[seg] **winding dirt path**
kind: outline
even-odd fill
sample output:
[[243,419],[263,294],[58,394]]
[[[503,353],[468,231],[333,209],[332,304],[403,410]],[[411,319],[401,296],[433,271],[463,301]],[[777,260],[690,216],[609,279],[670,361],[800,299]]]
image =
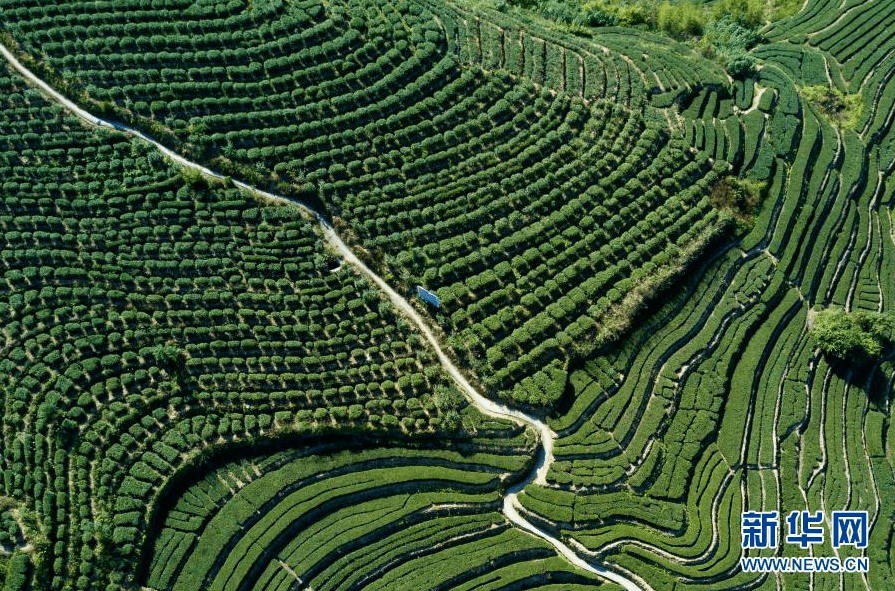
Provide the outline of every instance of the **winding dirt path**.
[[[445,353],[427,323],[411,304],[361,261],[317,211],[298,201],[264,191],[241,181],[231,180],[233,185],[259,198],[297,207],[318,220],[325,240],[335,252],[380,288],[397,309],[413,322],[428,342],[445,370],[460,388],[471,404],[484,414],[497,418],[506,419],[532,428],[538,433],[540,444],[533,470],[523,481],[508,489],[503,501],[503,513],[512,524],[550,543],[558,553],[575,566],[621,586],[627,591],[652,591],[648,584],[637,576],[637,581],[583,558],[563,541],[526,520],[519,512],[518,494],[530,483],[545,485],[547,473],[554,459],[553,450],[556,435],[544,421],[486,398],[475,389]],[[86,111],[54,89],[21,63],[4,45],[0,43],[0,52],[14,70],[39,89],[49,98],[62,106],[91,126],[112,129],[137,138],[152,145],[176,164],[215,179],[227,179],[224,175],[211,170],[178,154],[141,132],[121,124],[108,122]]]

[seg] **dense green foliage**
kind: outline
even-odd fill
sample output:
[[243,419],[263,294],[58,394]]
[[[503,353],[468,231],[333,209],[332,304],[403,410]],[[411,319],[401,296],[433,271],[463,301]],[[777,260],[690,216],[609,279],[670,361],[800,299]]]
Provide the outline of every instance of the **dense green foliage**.
[[599,42],[604,33],[602,28],[618,26],[657,30],[675,39],[688,43],[705,57],[717,60],[734,78],[746,78],[755,72],[756,60],[748,51],[761,40],[759,30],[767,18],[766,13],[782,19],[785,8],[777,8],[756,0],[727,0],[712,3],[684,0],[657,2],[649,0],[632,1],[594,0],[583,3],[567,0],[546,0],[533,5],[523,2],[519,5],[537,9],[549,20],[558,23],[580,35],[592,38]]
[[740,179],[733,177],[725,177],[712,187],[710,198],[713,207],[729,212],[745,230],[753,221],[759,207],[763,184],[747,179]]
[[759,36],[754,28],[744,24],[732,16],[726,15],[710,23],[701,43],[704,53],[720,57],[730,75],[736,78],[745,78],[755,72],[756,59],[747,52],[759,42]]
[[886,346],[895,341],[895,317],[891,314],[884,314],[862,311],[848,313],[842,310],[826,310],[818,313],[810,333],[823,352],[840,359],[854,361],[863,361],[878,358]]
[[656,23],[659,29],[675,37],[682,37],[702,35],[705,24],[705,16],[702,9],[688,0],[673,3],[666,1],[660,4],[656,11]]
[[[646,0],[515,0],[509,2],[529,9],[535,9],[555,22],[582,27],[620,26],[629,27],[656,27],[674,37],[684,38],[701,35],[706,27],[717,20],[729,19],[753,30],[764,24],[767,5],[756,0],[724,0],[710,4],[698,1],[682,0],[657,2]],[[772,14],[783,16],[780,10],[771,10]]]
[[5,564],[0,563],[4,567],[0,575],[0,580],[2,591],[26,591],[29,587],[29,581],[32,568],[28,555],[24,553],[14,553]]

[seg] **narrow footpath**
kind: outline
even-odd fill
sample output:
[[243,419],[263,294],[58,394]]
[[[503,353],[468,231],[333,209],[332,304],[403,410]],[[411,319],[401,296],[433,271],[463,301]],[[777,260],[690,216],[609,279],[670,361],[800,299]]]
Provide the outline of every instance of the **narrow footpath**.
[[[642,579],[633,575],[626,576],[584,559],[563,541],[526,520],[520,513],[518,495],[530,483],[546,485],[546,476],[554,459],[553,446],[557,435],[542,420],[488,399],[478,392],[444,352],[428,324],[410,303],[360,260],[319,213],[303,203],[264,191],[237,180],[232,180],[233,185],[263,200],[271,200],[299,208],[318,219],[325,241],[336,253],[380,288],[397,309],[413,322],[428,342],[445,370],[460,388],[471,404],[484,414],[497,418],[509,420],[532,428],[537,432],[540,443],[535,464],[527,478],[509,489],[504,497],[503,512],[507,519],[516,526],[550,543],[558,553],[575,566],[621,586],[627,591],[653,591]],[[22,64],[4,45],[0,43],[0,52],[13,69],[38,88],[49,98],[62,106],[91,126],[113,129],[149,143],[178,165],[198,172],[206,177],[222,179],[226,177],[178,154],[141,132],[121,124],[108,122],[86,111],[51,87]]]

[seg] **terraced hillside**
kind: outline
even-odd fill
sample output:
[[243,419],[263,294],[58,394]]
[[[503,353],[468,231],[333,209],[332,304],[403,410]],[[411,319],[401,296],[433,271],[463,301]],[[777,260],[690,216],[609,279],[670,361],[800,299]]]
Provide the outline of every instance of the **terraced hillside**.
[[[561,78],[543,73],[557,64],[544,39],[538,40],[549,59],[538,65],[524,52],[516,58],[522,78],[490,69],[493,60],[470,54],[471,39],[459,37],[462,13],[440,15],[416,4],[378,6],[357,0],[327,4],[271,1],[220,5],[185,3],[136,12],[139,4],[61,3],[10,8],[8,29],[25,54],[46,55],[39,64],[49,77],[88,103],[152,131],[208,165],[326,207],[390,278],[409,292],[418,283],[438,293],[444,304],[436,317],[454,350],[492,395],[539,407],[557,402],[564,389],[568,364],[618,337],[637,310],[723,230],[727,218],[710,206],[709,193],[718,176],[729,171],[724,161],[713,164],[670,135],[663,120],[643,114],[636,70],[623,60],[607,71],[605,63],[583,53],[579,56],[580,92],[573,92],[564,67]],[[463,66],[457,57],[486,67]],[[577,54],[563,48],[564,62]]]
[[499,481],[525,466],[519,457],[430,448],[378,447],[369,444],[350,448],[334,444],[246,459],[204,474],[186,490],[180,490],[163,518],[155,543],[145,556],[148,587],[161,590],[195,589],[248,590],[293,589],[296,584],[322,590],[419,588],[428,589],[615,589],[591,575],[573,572],[548,544],[511,527],[500,513]]
[[[655,589],[886,589],[894,578],[892,534],[895,515],[891,407],[895,377],[891,349],[875,363],[854,367],[822,355],[809,333],[818,306],[877,312],[894,309],[895,243],[892,232],[891,143],[891,51],[883,5],[849,4],[845,12],[827,3],[809,2],[802,13],[765,29],[769,42],[753,50],[763,61],[755,80],[728,88],[708,87],[691,96],[677,112],[694,145],[738,164],[743,175],[767,181],[767,196],[752,232],[734,249],[721,253],[618,349],[593,358],[569,378],[575,393],[572,409],[550,422],[558,434],[549,488],[529,486],[520,498],[534,520],[581,544],[589,555],[641,574]],[[740,572],[739,515],[743,510],[867,510],[871,518],[868,574],[752,574]],[[855,125],[850,124],[846,105],[829,109],[808,99],[804,88],[821,84],[864,99]],[[861,550],[831,547],[829,539],[812,549],[813,556],[860,556]],[[797,546],[783,544],[769,555],[807,555]]]
[[[250,201],[247,193],[182,172],[125,135],[88,132],[14,76],[3,81],[4,155],[3,284],[3,494],[0,498],[0,580],[9,589],[541,589],[617,588],[606,577],[643,591],[754,589],[884,590],[895,580],[895,454],[891,402],[895,389],[895,352],[889,343],[878,359],[851,365],[822,353],[810,332],[820,308],[892,312],[895,306],[892,168],[893,58],[889,2],[809,0],[796,15],[763,26],[750,77],[735,79],[687,46],[641,30],[602,26],[575,38],[533,14],[486,2],[291,2],[287,1],[39,2],[0,0],[3,39],[45,79],[89,109],[146,131],[195,161],[322,209],[358,253],[404,295],[421,282],[443,298],[428,318],[486,394],[527,406],[552,403],[538,443],[525,427],[484,418],[464,402],[439,365],[454,367],[409,328],[418,320],[384,302],[378,288],[326,253],[314,228],[292,209]],[[868,511],[869,549],[833,548],[830,538],[808,550],[788,543],[765,551],[741,550],[740,515],[745,511]],[[746,573],[740,556],[806,556],[869,557],[868,573]],[[721,234],[732,216],[716,207],[759,185],[763,199],[758,211],[736,211],[741,235]],[[659,287],[665,296],[637,317]]]
[[174,476],[215,449],[304,434],[343,430],[399,434],[450,433],[459,428],[466,406],[415,334],[392,312],[377,290],[326,252],[312,225],[291,209],[256,204],[240,191],[186,178],[153,151],[118,134],[90,131],[5,70],[0,80],[3,132],[2,290],[3,342],[0,380],[4,411],[2,437],[4,549],[27,548],[41,553],[40,585],[91,587],[114,565],[127,573],[142,542],[153,501]]

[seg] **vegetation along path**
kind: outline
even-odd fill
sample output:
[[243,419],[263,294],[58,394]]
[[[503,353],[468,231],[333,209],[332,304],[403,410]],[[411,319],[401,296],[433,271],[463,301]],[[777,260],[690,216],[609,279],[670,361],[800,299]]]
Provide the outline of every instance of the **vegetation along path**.
[[[527,478],[509,489],[504,497],[503,512],[507,519],[516,526],[547,541],[555,547],[558,553],[574,565],[618,584],[628,591],[646,591],[651,588],[640,577],[626,576],[584,559],[557,537],[539,528],[519,514],[518,494],[530,483],[546,484],[546,476],[554,459],[553,447],[556,434],[544,421],[486,398],[473,387],[458,368],[443,351],[431,329],[412,305],[358,258],[320,214],[303,203],[261,190],[240,181],[232,180],[233,184],[257,197],[299,207],[319,221],[324,238],[337,254],[376,284],[403,314],[413,320],[436,354],[440,362],[468,399],[480,412],[493,417],[512,420],[537,430],[541,443],[535,463]],[[0,53],[24,78],[38,87],[50,98],[90,125],[115,129],[151,144],[177,164],[196,171],[208,177],[224,179],[222,175],[183,157],[141,132],[121,124],[108,122],[86,111],[58,92],[22,64],[4,45],[0,44]]]

